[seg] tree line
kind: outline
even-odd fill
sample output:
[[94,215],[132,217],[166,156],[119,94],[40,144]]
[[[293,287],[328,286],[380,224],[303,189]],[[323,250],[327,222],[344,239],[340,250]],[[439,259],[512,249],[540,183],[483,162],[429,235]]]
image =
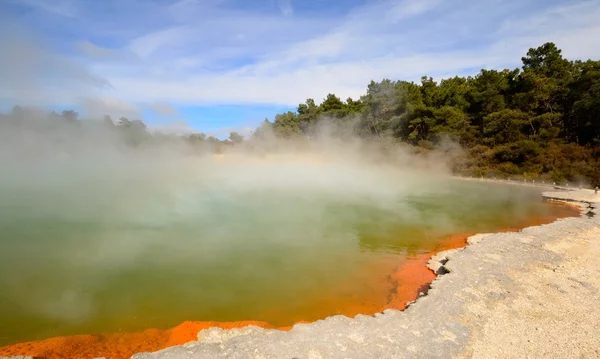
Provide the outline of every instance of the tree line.
[[319,121],[345,122],[351,124],[353,134],[370,139],[390,138],[425,151],[433,149],[448,138],[460,143],[466,152],[466,158],[454,164],[454,171],[464,175],[579,182],[600,184],[600,61],[571,61],[564,58],[554,43],[546,43],[539,47],[530,49],[522,59],[522,67],[510,70],[481,70],[476,76],[447,78],[437,82],[430,77],[422,77],[420,83],[385,79],[379,82],[371,81],[365,94],[357,100],[349,98],[345,101],[330,93],[318,106],[312,98],[299,105],[296,110],[276,115],[273,122],[265,121],[258,130],[270,127],[278,137],[286,138],[318,135]]
[[[308,140],[322,136],[347,137],[358,137],[368,141],[383,141],[411,146],[415,151],[426,152],[442,148],[448,143],[458,143],[465,153],[452,161],[452,168],[457,174],[466,175],[536,180],[586,182],[596,185],[600,184],[600,61],[571,61],[564,58],[561,51],[552,43],[546,43],[539,47],[530,49],[522,59],[522,67],[510,70],[481,70],[476,76],[447,78],[438,82],[424,75],[419,83],[386,79],[368,84],[366,93],[356,100],[349,98],[344,101],[331,93],[319,104],[310,98],[297,106],[296,110],[275,115],[273,122],[265,119],[247,139],[233,131],[227,140],[221,140],[203,133],[194,133],[177,136],[149,132],[143,121],[121,118],[116,121],[107,116],[103,122],[103,126],[118,134],[129,145],[134,147],[159,142],[182,140],[191,145],[215,151],[247,141],[260,141],[268,138]],[[31,120],[22,108],[16,106],[10,114],[0,116],[0,124],[18,126]],[[49,116],[63,123],[82,126],[75,111],[64,111],[60,114],[53,113]]]

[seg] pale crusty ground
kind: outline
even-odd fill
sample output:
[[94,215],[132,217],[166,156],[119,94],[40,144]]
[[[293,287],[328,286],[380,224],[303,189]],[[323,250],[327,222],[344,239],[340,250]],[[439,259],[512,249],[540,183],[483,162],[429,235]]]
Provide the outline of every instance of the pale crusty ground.
[[[479,323],[480,327],[472,331],[471,344],[460,357],[489,359],[496,358],[600,358],[600,266],[598,262],[600,258],[600,228],[594,228],[573,236],[568,236],[545,244],[544,248],[561,255],[564,259],[557,264],[545,265],[533,265],[524,272],[516,271],[509,274],[518,288],[519,293],[514,299],[507,301],[489,301],[474,303],[468,306],[465,316],[473,316],[486,318]],[[493,281],[475,290],[482,292],[503,292],[501,282]]]

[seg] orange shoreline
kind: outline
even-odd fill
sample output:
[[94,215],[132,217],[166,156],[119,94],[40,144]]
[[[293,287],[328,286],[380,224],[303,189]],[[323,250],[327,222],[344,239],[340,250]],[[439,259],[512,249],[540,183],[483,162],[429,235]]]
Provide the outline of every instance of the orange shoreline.
[[[257,321],[220,322],[206,321],[201,322],[187,321],[169,330],[149,329],[141,332],[92,335],[80,335],[50,338],[43,340],[14,344],[0,348],[0,356],[31,356],[37,359],[65,359],[69,358],[90,359],[100,357],[115,359],[127,359],[136,353],[145,352],[151,352],[196,340],[198,331],[212,327],[219,327],[225,329],[237,328],[253,325],[258,327],[285,330],[290,330],[293,326],[275,327],[266,322]],[[340,314],[352,317],[358,314],[372,315],[387,309],[404,310],[408,302],[414,301],[419,295],[436,278],[436,274],[425,266],[432,255],[445,250],[465,247],[467,238],[476,233],[462,233],[446,237],[442,244],[425,254],[413,257],[394,271],[389,277],[390,294],[386,305],[379,307],[370,307],[362,305],[347,308]],[[564,216],[545,216],[529,218],[513,228],[506,228],[498,232],[508,232],[517,231],[526,227],[550,223],[559,218],[579,216],[579,207],[559,204],[565,207]]]

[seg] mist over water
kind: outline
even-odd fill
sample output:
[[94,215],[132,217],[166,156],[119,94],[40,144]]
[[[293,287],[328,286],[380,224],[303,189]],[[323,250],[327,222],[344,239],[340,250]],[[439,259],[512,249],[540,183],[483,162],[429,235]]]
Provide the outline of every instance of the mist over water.
[[87,125],[74,134],[55,129],[31,130],[23,126],[5,127],[0,144],[0,289],[0,345],[60,335],[141,330],[152,327],[167,328],[186,320],[264,320],[279,326],[298,320],[314,320],[334,313],[331,308],[318,308],[322,298],[340,298],[340,308],[373,297],[373,270],[383,262],[388,271],[419,253],[428,253],[447,234],[493,230],[512,225],[531,215],[550,215],[553,209],[541,203],[537,190],[451,181],[439,156],[420,157],[399,147],[391,151],[356,141],[321,140],[311,143],[252,143],[220,153],[192,154],[186,146],[177,142],[133,149],[124,146],[120,136],[101,126]]

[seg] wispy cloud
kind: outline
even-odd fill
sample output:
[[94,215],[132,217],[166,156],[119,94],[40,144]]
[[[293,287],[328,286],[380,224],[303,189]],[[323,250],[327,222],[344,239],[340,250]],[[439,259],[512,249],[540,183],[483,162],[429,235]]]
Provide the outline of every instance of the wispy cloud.
[[32,7],[46,12],[51,13],[65,17],[78,18],[76,7],[74,6],[73,2],[65,0],[8,0],[10,1],[24,5],[27,5]]
[[61,53],[47,44],[39,41],[35,35],[24,29],[22,25],[9,21],[5,21],[0,26],[0,34],[10,34],[10,36],[0,36],[0,76],[3,80],[0,86],[0,100],[4,102],[37,104],[50,103],[66,103],[75,101],[79,97],[94,93],[104,88],[109,88],[110,84],[105,78],[92,72],[86,64],[78,61],[72,57]]
[[92,98],[80,97],[77,102],[77,103],[82,109],[86,117],[91,118],[101,118],[105,115],[110,115],[117,119],[121,117],[134,118],[139,118],[141,114],[141,110],[130,103],[125,102],[115,98]]
[[167,103],[163,102],[159,103],[156,103],[148,105],[148,107],[157,113],[161,115],[174,115],[178,114],[178,112],[174,107]]
[[282,14],[285,16],[287,16],[292,15],[294,11],[291,0],[278,0],[278,5]]
[[182,26],[177,27],[168,28],[140,36],[132,40],[129,45],[130,50],[142,58],[146,58],[162,47],[185,42],[191,34],[191,29],[187,29]]
[[149,126],[149,130],[163,133],[180,135],[187,134],[195,132],[195,130],[187,121],[180,119],[176,119],[174,120],[160,123]]
[[[491,0],[483,2],[472,0],[403,0],[345,1],[335,6],[322,1],[256,0],[249,2],[238,2],[234,0],[182,0],[174,2],[154,1],[145,2],[108,0],[103,2],[84,0],[77,2],[59,2],[64,10],[34,17],[61,27],[47,30],[70,34],[58,44],[52,39],[45,39],[54,53],[74,69],[60,74],[87,74],[88,79],[104,79],[111,87],[90,86],[85,95],[119,99],[127,103],[145,104],[168,103],[174,106],[226,104],[271,104],[294,105],[311,96],[319,100],[331,91],[343,97],[362,95],[368,81],[384,78],[418,80],[423,74],[437,77],[458,74],[470,74],[482,67],[501,68],[519,66],[519,58],[530,48],[551,40],[564,50],[565,56],[579,58],[600,57],[600,0],[569,2],[533,0]],[[44,22],[30,23],[33,18],[22,17],[20,21],[43,35]],[[44,9],[55,3],[49,0],[27,0],[28,6]],[[0,88],[3,97],[23,98],[27,93]],[[79,93],[82,88],[63,86],[62,97]],[[70,15],[78,17],[71,22],[51,20],[52,16],[63,17]],[[37,82],[38,89],[52,84]]]
[[390,10],[386,13],[386,17],[389,19],[398,21],[404,19],[416,16],[427,12],[433,9],[442,3],[442,0],[404,0],[390,6]]

